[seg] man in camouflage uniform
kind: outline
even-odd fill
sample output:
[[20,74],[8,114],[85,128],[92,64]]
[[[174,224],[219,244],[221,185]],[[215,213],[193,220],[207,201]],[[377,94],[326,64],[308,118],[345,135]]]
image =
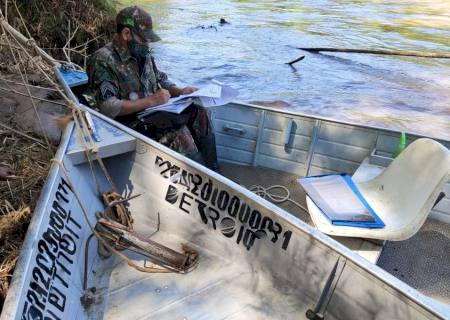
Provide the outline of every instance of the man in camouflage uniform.
[[97,51],[89,60],[87,71],[89,78],[89,87],[94,93],[98,109],[104,114],[112,118],[209,167],[214,170],[218,170],[215,142],[206,110],[200,106],[193,104],[179,115],[166,112],[156,112],[142,120],[137,119],[136,113],[149,107],[164,104],[172,97],[192,93],[198,89],[191,87],[180,88],[170,81],[165,73],[159,71],[150,52],[149,43],[159,41],[159,37],[153,32],[151,16],[141,8],[134,6],[121,10],[116,17],[117,33],[111,43]]

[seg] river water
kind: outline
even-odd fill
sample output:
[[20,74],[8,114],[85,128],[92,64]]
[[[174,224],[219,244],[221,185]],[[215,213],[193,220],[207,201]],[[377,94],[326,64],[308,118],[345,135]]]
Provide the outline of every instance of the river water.
[[[137,1],[153,15],[154,28],[163,40],[153,46],[159,66],[179,85],[191,84],[199,86],[214,78],[240,90],[239,100],[275,106],[281,109],[404,130],[450,139],[450,60],[353,54],[312,54],[299,50],[295,47],[323,47],[358,48],[450,52],[450,1],[434,0],[360,0],[253,1],[235,0],[212,1],[197,0]],[[291,67],[285,63],[303,55],[305,59]],[[230,24],[219,25],[220,18],[226,19]]]

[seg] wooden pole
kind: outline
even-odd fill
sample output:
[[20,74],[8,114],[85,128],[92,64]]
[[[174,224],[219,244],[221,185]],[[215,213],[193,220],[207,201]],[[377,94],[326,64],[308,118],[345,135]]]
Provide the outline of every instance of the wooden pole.
[[418,57],[433,58],[450,59],[450,53],[442,53],[420,52],[415,51],[393,50],[382,50],[360,49],[356,49],[334,48],[302,48],[298,47],[297,49],[315,53],[322,52],[330,52],[353,53],[373,54],[386,55],[407,56]]

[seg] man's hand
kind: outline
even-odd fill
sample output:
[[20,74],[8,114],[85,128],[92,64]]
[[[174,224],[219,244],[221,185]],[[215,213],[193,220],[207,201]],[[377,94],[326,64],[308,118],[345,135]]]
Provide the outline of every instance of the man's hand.
[[124,100],[122,107],[118,115],[121,116],[134,113],[140,111],[149,107],[155,107],[164,104],[168,102],[171,96],[168,90],[160,89],[152,95],[144,98],[132,101],[133,100]]
[[181,89],[181,94],[189,94],[194,92],[198,90],[198,88],[189,86],[185,87]]
[[171,95],[168,90],[165,89],[161,89],[151,96],[152,102],[152,106],[156,106],[164,104],[168,102],[171,96]]
[[192,93],[198,90],[198,88],[193,87],[189,86],[182,88],[180,88],[174,85],[175,86],[172,86],[168,89],[172,97],[178,97],[178,96]]

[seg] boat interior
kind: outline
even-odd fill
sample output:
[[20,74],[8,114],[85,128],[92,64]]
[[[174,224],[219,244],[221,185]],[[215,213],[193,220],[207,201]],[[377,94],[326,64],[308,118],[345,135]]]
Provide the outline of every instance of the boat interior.
[[[363,180],[378,174],[392,162],[392,154],[397,147],[400,133],[380,128],[366,127],[240,103],[211,109],[221,170],[216,173],[129,129],[115,123],[94,111],[92,119],[96,134],[95,152],[88,155],[85,150],[89,139],[73,123],[67,128],[57,155],[61,167],[53,167],[36,212],[17,267],[18,274],[13,281],[3,313],[13,319],[19,313],[25,318],[47,315],[51,319],[65,318],[68,313],[76,319],[318,319],[326,314],[326,319],[439,319],[449,311],[450,275],[448,264],[450,257],[450,183],[445,179],[443,190],[445,194],[433,208],[429,218],[415,236],[405,241],[394,242],[353,237],[330,237],[317,230],[306,212],[306,195],[296,180],[301,177],[342,171]],[[196,253],[198,260],[180,273],[165,273],[150,259],[129,249],[106,258],[100,253],[103,247],[92,236],[94,225],[98,224],[97,213],[106,209],[99,193],[115,190],[124,198],[132,197],[127,206],[133,218],[133,228],[141,239],[154,241],[183,254]],[[47,270],[42,264],[42,250],[54,259],[55,272],[50,286],[40,285],[35,273]],[[294,200],[280,203],[271,202],[267,192]],[[51,239],[55,228],[67,244],[58,246]],[[266,188],[266,197],[253,193],[252,185]],[[419,135],[407,134],[407,144],[419,139]],[[50,291],[48,302],[42,301],[46,289]],[[142,272],[142,268],[156,268],[158,272]],[[283,185],[286,189],[267,189],[275,185]],[[437,140],[448,149],[450,141]],[[25,292],[21,299],[9,298]],[[57,256],[48,249],[60,250]],[[423,293],[411,289],[408,284]]]
[[[185,275],[173,273],[144,273],[131,268],[126,261],[117,257],[102,259],[97,252],[97,245],[86,243],[86,267],[79,269],[79,291],[84,305],[80,315],[86,312],[89,318],[120,319],[242,319],[246,318],[263,319],[284,318],[293,319],[312,311],[320,300],[331,274],[337,270],[341,277],[333,280],[335,287],[326,304],[327,319],[358,318],[372,317],[381,319],[392,313],[414,318],[429,317],[422,309],[417,315],[417,306],[397,305],[398,292],[382,285],[378,278],[358,271],[359,264],[338,255],[325,244],[303,232],[305,228],[326,242],[331,240],[316,230],[307,213],[293,202],[270,204],[256,195],[249,197],[239,191],[239,187],[283,185],[290,191],[290,197],[306,208],[305,195],[297,180],[302,175],[266,167],[227,161],[230,152],[225,152],[219,135],[218,146],[222,175],[210,171],[207,176],[190,159],[182,161],[101,121],[93,119],[103,139],[98,144],[100,153],[119,193],[129,196],[141,195],[128,203],[134,220],[133,226],[137,233],[178,251],[186,243],[200,255],[198,265]],[[213,206],[230,211],[231,204],[225,209],[228,196],[232,198],[258,210],[263,218],[270,217],[275,221],[281,219],[280,226],[288,229],[269,241],[270,233],[251,238],[244,232],[239,236],[234,220],[223,217]],[[76,176],[75,189],[81,191],[80,199],[92,199],[88,209],[93,224],[92,212],[103,208],[100,200],[91,197],[95,192],[88,162],[73,133],[66,152],[65,166],[72,176]],[[383,241],[355,238],[333,237],[341,244],[364,258],[369,266],[378,262],[384,245]],[[94,160],[94,169],[101,190],[108,190],[111,186]],[[142,266],[152,265],[149,259],[128,251],[127,258]],[[206,179],[213,185],[211,199],[202,198]],[[448,289],[444,287],[431,293],[437,296]],[[195,185],[202,186],[197,192],[203,202],[196,199]],[[249,223],[260,223],[251,213]],[[295,225],[298,230],[290,230],[288,225]],[[441,284],[448,280],[440,278]],[[358,281],[358,290],[353,286]],[[216,129],[219,121],[215,118]]]
[[[256,186],[264,188],[280,185],[287,189],[277,188],[262,192],[261,196],[270,201],[270,193],[295,201],[276,202],[275,204],[314,228],[314,224],[307,211],[306,194],[297,181],[300,177],[334,173],[345,173],[364,181],[382,172],[392,161],[399,144],[401,131],[341,122],[334,119],[319,118],[284,112],[275,108],[256,106],[243,103],[232,104],[222,107],[212,108],[210,114],[213,123],[216,139],[218,156],[221,166],[221,175],[254,192]],[[438,202],[434,205],[424,224],[414,236],[402,241],[390,241],[353,237],[332,236],[332,238],[403,281],[424,294],[445,304],[450,304],[450,270],[446,261],[450,261],[450,179],[444,186]],[[407,133],[406,146],[423,136]],[[450,142],[436,137],[430,137],[449,149]],[[85,86],[75,86],[75,91],[80,98]]]
[[[246,108],[231,105],[214,110],[214,120],[218,150],[223,175],[249,189],[256,185],[265,188],[277,185],[286,186],[290,193],[290,198],[307,208],[306,194],[297,181],[300,177],[332,173],[346,173],[352,175],[354,179],[366,180],[381,172],[392,162],[394,152],[398,146],[401,132],[342,123],[331,119],[322,120],[291,114],[282,113],[272,109]],[[402,241],[392,241],[334,236],[333,238],[426,295],[450,305],[450,270],[446,261],[450,261],[450,180],[443,187],[444,197],[434,206],[424,224],[414,236]],[[308,224],[314,226],[310,215],[303,209],[289,201],[276,204]],[[420,138],[420,135],[407,134],[407,145]],[[268,191],[283,197],[287,195],[285,190],[279,188]],[[449,149],[450,143],[444,140],[435,139]]]

